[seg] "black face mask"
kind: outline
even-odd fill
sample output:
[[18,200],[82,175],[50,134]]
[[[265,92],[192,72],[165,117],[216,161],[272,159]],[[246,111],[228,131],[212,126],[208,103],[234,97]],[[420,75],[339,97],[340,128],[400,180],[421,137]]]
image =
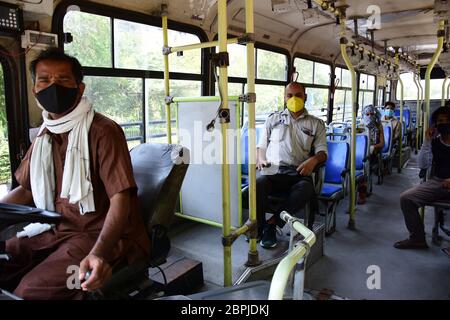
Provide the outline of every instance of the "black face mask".
[[67,111],[74,106],[79,92],[79,88],[70,88],[58,85],[59,84],[53,84],[47,88],[40,91],[35,95],[37,99],[44,109],[50,113],[61,114]]
[[450,123],[441,123],[437,125],[437,129],[440,134],[443,135],[450,135]]

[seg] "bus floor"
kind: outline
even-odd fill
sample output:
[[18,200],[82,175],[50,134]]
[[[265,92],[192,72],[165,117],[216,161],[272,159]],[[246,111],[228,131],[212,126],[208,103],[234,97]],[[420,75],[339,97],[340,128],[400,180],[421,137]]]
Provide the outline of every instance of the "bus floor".
[[[305,292],[321,292],[325,289],[336,296],[351,299],[450,299],[450,260],[441,252],[441,248],[431,244],[431,233],[434,217],[432,208],[427,208],[425,215],[425,223],[429,250],[398,250],[393,247],[394,242],[407,238],[408,234],[399,205],[399,195],[405,190],[419,183],[416,157],[414,154],[400,175],[395,168],[391,176],[386,176],[382,185],[374,185],[373,193],[367,200],[366,205],[357,205],[356,218],[357,231],[352,231],[346,228],[348,217],[346,213],[349,201],[343,200],[337,208],[337,231],[325,239],[324,256],[306,270]],[[221,229],[197,223],[182,221],[171,230],[172,248],[171,254],[180,255],[203,262],[205,285],[202,291],[223,286],[223,252],[221,242]],[[232,251],[233,283],[243,273],[248,251],[248,244],[243,236],[234,243]],[[268,250],[258,247],[260,259],[265,261],[281,256],[288,248],[288,239],[285,228],[276,248]],[[450,240],[444,237],[441,247],[450,246]]]

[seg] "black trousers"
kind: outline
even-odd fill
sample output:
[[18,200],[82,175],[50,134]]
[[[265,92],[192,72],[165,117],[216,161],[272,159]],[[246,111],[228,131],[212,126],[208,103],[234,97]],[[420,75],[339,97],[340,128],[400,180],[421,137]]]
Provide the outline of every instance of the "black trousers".
[[[276,174],[274,175],[262,175],[258,177],[256,182],[257,196],[257,210],[258,232],[260,236],[264,227],[267,223],[265,216],[266,212],[277,214],[280,212],[270,212],[269,196],[276,194],[278,192],[289,192],[289,195],[287,199],[282,205],[281,210],[285,210],[291,214],[298,216],[298,211],[300,210],[309,202],[311,206],[312,217],[309,220],[309,227],[311,227],[314,221],[314,215],[318,208],[318,203],[314,188],[313,182],[311,177],[305,177],[298,175]],[[279,218],[277,224],[284,225]]]

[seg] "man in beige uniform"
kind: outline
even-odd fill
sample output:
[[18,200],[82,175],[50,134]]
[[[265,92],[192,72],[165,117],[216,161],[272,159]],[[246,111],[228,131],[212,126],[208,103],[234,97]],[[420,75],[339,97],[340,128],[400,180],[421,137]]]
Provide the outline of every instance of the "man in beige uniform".
[[304,106],[307,97],[303,84],[293,82],[286,87],[285,101],[287,106],[285,110],[271,114],[266,121],[264,130],[258,146],[257,162],[256,166],[261,173],[257,180],[257,217],[261,239],[261,245],[266,248],[276,247],[276,230],[275,219],[266,220],[265,216],[268,206],[268,196],[276,192],[288,192],[289,196],[284,209],[294,215],[309,202],[315,198],[314,187],[311,174],[317,165],[327,160],[327,145],[325,123],[320,119],[308,114]]

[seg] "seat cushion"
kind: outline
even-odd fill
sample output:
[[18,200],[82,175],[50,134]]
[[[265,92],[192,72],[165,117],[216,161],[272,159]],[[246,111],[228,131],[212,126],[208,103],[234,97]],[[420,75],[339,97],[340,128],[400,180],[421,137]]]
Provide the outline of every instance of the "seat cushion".
[[322,190],[321,196],[324,197],[328,197],[326,198],[332,197],[335,193],[343,191],[342,190],[342,186],[340,185],[328,184],[324,184]]

